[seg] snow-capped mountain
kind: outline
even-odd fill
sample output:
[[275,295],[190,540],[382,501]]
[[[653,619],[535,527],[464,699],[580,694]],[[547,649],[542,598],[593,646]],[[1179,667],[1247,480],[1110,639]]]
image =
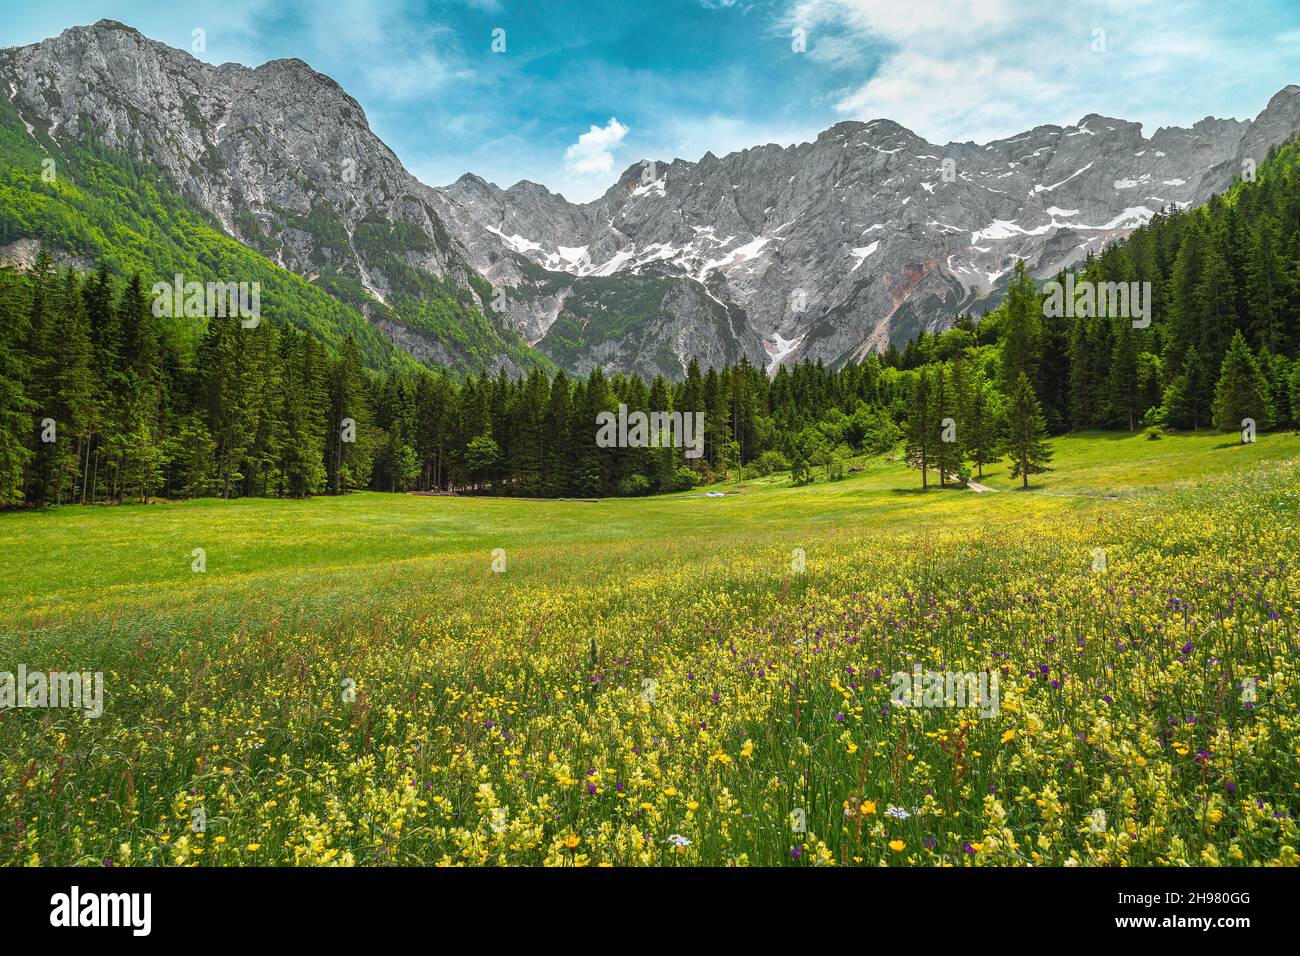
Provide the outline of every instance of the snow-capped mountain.
[[[804,357],[838,364],[946,324],[961,310],[982,311],[996,303],[1015,260],[1023,257],[1040,277],[1070,266],[1150,219],[1162,208],[1200,204],[1300,128],[1300,86],[1280,91],[1254,122],[1206,118],[1189,129],[1163,127],[1146,139],[1137,123],[1090,114],[1071,127],[1042,126],[996,142],[932,144],[890,120],[840,123],[809,143],[786,147],[768,145],[694,162],[645,160],[630,167],[598,201],[578,205],[527,181],[503,190],[470,174],[441,190],[458,206],[451,219],[478,268],[495,281],[515,285],[515,257],[580,280],[593,277],[672,276],[704,289],[742,323],[730,331],[751,360],[773,368],[781,361]],[[531,311],[526,291],[517,307],[530,341],[547,350],[547,316],[562,316],[563,306]],[[612,365],[645,365],[645,356],[616,351]]]

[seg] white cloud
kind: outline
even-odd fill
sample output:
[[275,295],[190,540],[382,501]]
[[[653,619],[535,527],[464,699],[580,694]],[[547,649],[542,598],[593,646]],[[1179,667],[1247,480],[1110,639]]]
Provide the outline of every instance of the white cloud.
[[[1231,65],[1262,60],[1248,49],[1256,41],[1226,27],[1215,8],[1193,14],[1186,7],[1149,0],[1095,0],[1087,5],[1061,6],[1026,0],[792,0],[780,25],[784,31],[798,25],[808,32],[808,54],[812,63],[840,70],[860,67],[866,79],[843,90],[833,103],[838,115],[856,119],[892,118],[932,141],[986,141],[1014,134],[1041,123],[1071,124],[1090,111],[1137,120],[1153,130],[1156,125],[1189,124],[1209,112],[1231,113],[1239,98],[1225,95],[1217,78],[1232,72]],[[1215,77],[1207,96],[1189,97],[1189,85],[1200,87],[1205,76]],[[1098,31],[1104,31],[1104,49],[1095,49]]]
[[592,125],[589,131],[580,135],[577,142],[567,148],[565,154],[566,169],[575,174],[585,176],[611,173],[614,163],[613,152],[620,144],[630,129],[612,117],[604,127]]
[[[910,0],[906,3],[871,0],[801,0],[790,9],[789,21],[808,30],[810,58],[829,67],[847,68],[870,47],[880,59],[879,67],[866,81],[845,91],[833,105],[840,115],[858,119],[890,118],[931,139],[989,139],[1044,120],[1043,107],[1060,96],[1056,67],[1045,68],[1048,61],[1042,54],[1044,34],[1030,25],[1023,4],[1013,0]],[[1070,22],[1058,13],[1055,33],[1072,30]],[[1026,47],[1038,47],[1038,55],[1026,56]]]

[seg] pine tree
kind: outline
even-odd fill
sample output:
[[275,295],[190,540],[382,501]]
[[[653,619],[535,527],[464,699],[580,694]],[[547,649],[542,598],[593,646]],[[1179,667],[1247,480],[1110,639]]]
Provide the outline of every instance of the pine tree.
[[575,405],[575,412],[571,424],[571,448],[576,452],[574,477],[576,484],[575,493],[582,497],[598,497],[607,491],[607,470],[613,457],[609,452],[614,450],[597,446],[598,416],[603,412],[616,412],[616,403],[607,378],[598,367],[591,371]]
[[1164,392],[1163,413],[1166,423],[1173,427],[1195,429],[1208,422],[1208,415],[1204,410],[1209,403],[1207,397],[1208,391],[1206,369],[1195,346],[1189,346],[1182,363],[1182,370],[1171,382]]
[[57,307],[46,321],[41,349],[36,361],[44,385],[45,403],[40,413],[56,422],[56,442],[42,444],[40,451],[44,459],[47,486],[44,499],[58,503],[77,500],[83,474],[82,459],[93,428],[94,414],[94,397],[91,349],[82,293],[77,275],[69,268],[64,277]]
[[1052,470],[1047,466],[1053,455],[1046,439],[1046,430],[1039,402],[1027,375],[1022,373],[1015,386],[1010,397],[1007,414],[1007,452],[1012,464],[1011,478],[1022,477],[1022,488],[1029,489],[1028,476]]
[[1292,424],[1296,411],[1291,402],[1289,385],[1293,364],[1284,354],[1272,354],[1267,348],[1261,348],[1257,357],[1257,364],[1268,385],[1270,427],[1281,428]]
[[573,494],[574,478],[574,460],[570,444],[572,388],[568,376],[561,370],[552,379],[544,421],[545,461],[545,493],[553,498]]
[[373,463],[374,436],[371,431],[372,415],[364,367],[354,339],[349,334],[341,347],[338,361],[334,364],[330,380],[330,417],[326,427],[329,436],[326,464],[330,487],[335,495],[368,485]]
[[1280,232],[1276,220],[1269,216],[1262,216],[1251,231],[1246,266],[1245,294],[1250,335],[1257,347],[1278,350],[1286,347],[1282,314],[1285,301],[1284,265],[1278,254],[1281,243]]
[[1198,328],[1202,319],[1196,297],[1197,288],[1204,271],[1205,248],[1207,240],[1199,209],[1190,219],[1180,239],[1171,277],[1169,330],[1166,339],[1166,365],[1171,374],[1177,375],[1182,369],[1182,362],[1189,348],[1200,348]]
[[0,506],[17,504],[23,501],[23,478],[30,456],[27,441],[31,425],[32,404],[27,395],[26,385],[28,374],[26,349],[27,320],[14,296],[0,286]]
[[1217,247],[1211,245],[1206,251],[1202,272],[1195,286],[1194,297],[1196,302],[1197,346],[1203,360],[1211,369],[1221,362],[1227,345],[1237,321],[1233,278],[1227,259]]
[[954,477],[960,482],[964,480],[964,454],[963,445],[964,431],[959,420],[961,414],[956,390],[953,385],[950,367],[940,363],[932,364],[934,385],[933,400],[937,434],[933,449],[933,462],[940,475],[940,487],[945,487],[949,477]]
[[1129,318],[1119,318],[1112,321],[1114,343],[1108,377],[1106,383],[1106,399],[1112,420],[1131,431],[1135,429],[1142,413],[1136,335]]
[[1291,408],[1294,410],[1292,423],[1295,430],[1300,431],[1300,359],[1294,364],[1289,381],[1289,392]]
[[1042,356],[1042,302],[1023,260],[1017,260],[1003,306],[1001,382],[1005,393],[1010,394],[1022,373],[1033,381],[1037,380]]
[[280,410],[281,428],[281,492],[299,498],[318,493],[324,489],[326,480],[325,457],[325,424],[320,412],[328,402],[325,374],[325,359],[318,346],[304,335],[288,327],[282,340],[281,351],[284,373],[284,394]]
[[121,295],[117,309],[121,348],[116,378],[121,384],[113,420],[116,427],[117,501],[136,496],[146,504],[151,494],[161,483],[163,467],[162,440],[159,430],[159,416],[162,405],[159,330],[140,276],[136,274],[131,277]]
[[969,416],[966,431],[968,456],[976,466],[978,477],[983,478],[983,465],[991,463],[999,457],[996,450],[998,445],[997,435],[996,398],[990,384],[981,375],[973,382]]
[[933,375],[928,366],[923,366],[915,373],[909,406],[906,436],[906,458],[909,466],[920,470],[922,475],[922,490],[928,490],[928,469],[933,466],[935,447],[940,437],[938,428],[939,422],[934,398]]
[[1223,431],[1243,430],[1245,419],[1253,420],[1258,430],[1268,427],[1268,385],[1239,329],[1234,335],[1223,361],[1213,404],[1213,420],[1215,427]]

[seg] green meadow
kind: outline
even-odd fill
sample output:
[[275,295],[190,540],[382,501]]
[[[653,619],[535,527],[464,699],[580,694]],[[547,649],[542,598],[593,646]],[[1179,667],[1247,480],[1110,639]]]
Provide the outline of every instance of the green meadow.
[[[189,627],[196,621],[355,615],[382,608],[391,596],[409,591],[472,604],[492,597],[491,552],[503,548],[510,580],[587,583],[594,577],[650,568],[667,557],[689,564],[726,548],[776,544],[811,548],[825,540],[941,525],[948,527],[1103,508],[1115,500],[1146,494],[1300,453],[1300,435],[1273,433],[1248,446],[1216,433],[1170,435],[1154,441],[1132,434],[1099,431],[1056,439],[1053,469],[1022,492],[1003,461],[986,468],[981,482],[994,493],[919,487],[919,473],[894,459],[859,459],[846,479],[791,488],[788,475],[709,487],[727,496],[709,498],[704,489],[689,494],[593,501],[426,496],[357,492],[340,498],[201,500],[127,507],[75,506],[0,515],[0,623],[17,630],[69,627],[134,619]],[[204,549],[206,571],[193,572],[195,548]]]
[[[669,497],[560,501],[361,493],[296,501],[256,499],[48,509],[0,515],[0,669],[103,671],[104,715],[34,707],[0,713],[0,864],[231,865],[1072,865],[1295,864],[1300,771],[1300,683],[1295,662],[1300,436],[1270,433],[1251,446],[1207,433],[1148,438],[1089,433],[1055,440],[1053,469],[1021,492],[1003,462],[985,470],[987,490],[919,488],[919,475],[891,458],[859,459],[844,480],[791,487],[786,475]],[[899,705],[889,677],[916,667],[998,677],[1001,698],[989,712]]]

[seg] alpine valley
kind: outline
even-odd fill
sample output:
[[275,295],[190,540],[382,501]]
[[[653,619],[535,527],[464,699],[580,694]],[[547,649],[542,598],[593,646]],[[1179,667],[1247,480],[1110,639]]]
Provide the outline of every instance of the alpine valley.
[[704,368],[746,360],[773,372],[783,361],[812,360],[836,367],[997,305],[1018,258],[1040,279],[1072,266],[1166,210],[1202,204],[1300,131],[1300,86],[1278,91],[1253,121],[1206,118],[1190,128],[1162,128],[1146,139],[1138,123],[1091,114],[1069,127],[1044,125],[996,142],[932,144],[889,119],[839,123],[808,144],[762,146],[698,160],[647,158],[632,165],[595,201],[577,205],[531,181],[502,188],[470,173],[442,189],[419,182],[370,130],[362,106],[331,80],[297,59],[213,66],[114,21],[104,20],[29,46],[0,49],[0,263],[29,265],[42,243],[62,262],[106,262],[119,272],[261,281],[266,311],[335,345],[350,333],[367,364],[378,369],[413,360],[458,370],[599,369],[681,379],[692,357]]

